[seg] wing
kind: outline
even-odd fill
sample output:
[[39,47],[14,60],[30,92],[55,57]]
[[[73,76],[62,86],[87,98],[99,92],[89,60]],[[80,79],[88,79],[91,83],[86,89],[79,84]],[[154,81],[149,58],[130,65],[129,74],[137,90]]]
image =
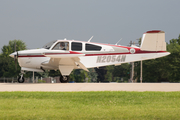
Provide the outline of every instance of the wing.
[[42,63],[42,65],[52,67],[60,70],[61,74],[64,75],[69,75],[73,69],[83,69],[87,71],[89,70],[80,62],[80,58],[78,57],[84,56],[86,55],[78,52],[70,51],[61,51],[57,50],[59,51],[54,51],[43,53],[46,57],[49,57],[52,58],[48,61]]

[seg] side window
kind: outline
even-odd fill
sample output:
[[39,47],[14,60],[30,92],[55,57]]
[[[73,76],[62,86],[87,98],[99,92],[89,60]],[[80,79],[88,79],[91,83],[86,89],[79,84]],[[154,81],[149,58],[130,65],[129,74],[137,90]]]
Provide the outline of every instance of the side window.
[[69,42],[61,42],[57,43],[53,49],[54,50],[69,50]]
[[82,51],[82,43],[74,42],[72,42],[71,47],[72,51]]
[[95,45],[86,43],[85,48],[86,51],[100,51],[102,47],[100,46]]

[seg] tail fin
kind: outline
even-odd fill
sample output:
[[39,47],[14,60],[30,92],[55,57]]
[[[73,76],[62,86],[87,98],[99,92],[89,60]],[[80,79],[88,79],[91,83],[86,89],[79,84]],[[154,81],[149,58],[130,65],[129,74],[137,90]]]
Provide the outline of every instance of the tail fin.
[[166,47],[165,36],[165,32],[163,31],[158,30],[154,30],[152,31],[147,31],[147,32],[143,34],[142,38],[141,45],[140,49],[142,50],[151,51],[166,51]]

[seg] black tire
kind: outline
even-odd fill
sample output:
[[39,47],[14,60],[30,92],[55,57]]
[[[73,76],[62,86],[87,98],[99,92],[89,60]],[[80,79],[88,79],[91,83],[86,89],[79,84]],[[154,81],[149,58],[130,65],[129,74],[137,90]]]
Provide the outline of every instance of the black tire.
[[21,80],[21,76],[18,77],[18,82],[20,83],[24,83],[24,78],[23,76]]
[[60,78],[60,82],[63,83],[68,83],[69,81],[69,76],[62,76],[61,74]]

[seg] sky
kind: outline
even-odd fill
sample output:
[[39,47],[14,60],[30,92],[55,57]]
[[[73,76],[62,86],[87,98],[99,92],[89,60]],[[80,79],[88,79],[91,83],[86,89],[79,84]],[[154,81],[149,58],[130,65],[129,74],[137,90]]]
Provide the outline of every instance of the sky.
[[88,41],[92,35],[94,36],[91,42],[116,44],[122,37],[122,39],[119,44],[122,45],[129,45],[130,40],[136,42],[138,38],[142,37],[142,34],[150,30],[161,30],[165,31],[166,37],[166,42],[169,42],[169,40],[174,38],[178,38],[180,31],[180,0],[0,0],[0,48],[2,49],[3,45],[8,45],[9,40],[19,39],[26,43],[28,49],[41,48],[45,44],[51,41],[59,39],[78,40],[83,41]]

